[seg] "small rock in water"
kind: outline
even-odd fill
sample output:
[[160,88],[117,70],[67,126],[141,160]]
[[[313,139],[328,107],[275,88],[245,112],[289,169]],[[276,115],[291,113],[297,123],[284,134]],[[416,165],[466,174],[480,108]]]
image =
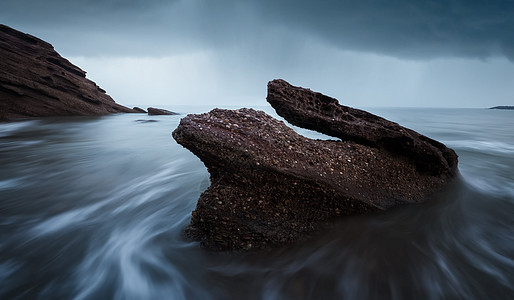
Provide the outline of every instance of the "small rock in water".
[[138,107],[134,107],[133,110],[138,113],[147,113],[147,111],[145,111],[145,110]]
[[178,113],[163,109],[154,108],[152,107],[148,107],[148,115],[178,115]]

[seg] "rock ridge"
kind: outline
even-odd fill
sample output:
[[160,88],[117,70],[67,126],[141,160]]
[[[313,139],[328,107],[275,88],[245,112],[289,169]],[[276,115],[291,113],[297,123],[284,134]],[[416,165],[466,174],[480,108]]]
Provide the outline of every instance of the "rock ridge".
[[457,158],[456,153],[441,143],[395,123],[365,111],[346,106],[340,105],[337,99],[304,88],[293,86],[282,79],[269,81],[267,100],[279,115],[292,124],[300,127],[317,131],[338,138],[377,148],[382,148],[390,152],[414,161],[419,171],[436,175],[440,175],[446,172],[452,173],[456,170]]

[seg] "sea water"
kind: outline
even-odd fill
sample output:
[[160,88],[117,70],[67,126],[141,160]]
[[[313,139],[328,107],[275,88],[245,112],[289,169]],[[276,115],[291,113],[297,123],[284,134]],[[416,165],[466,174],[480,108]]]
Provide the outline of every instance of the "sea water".
[[[201,161],[174,141],[171,134],[185,113],[208,111],[199,107],[184,109],[180,116],[149,116],[142,114],[128,114],[99,117],[52,118],[0,124],[0,299],[512,299],[514,292],[514,111],[478,109],[425,109],[375,108],[370,111],[442,142],[456,151],[459,156],[460,175],[443,190],[435,194],[423,204],[400,207],[384,213],[343,218],[310,240],[269,251],[246,253],[213,253],[201,249],[198,243],[185,240],[181,235],[199,196],[209,185],[209,175]],[[323,138],[322,135],[296,128],[300,133],[313,138]]]

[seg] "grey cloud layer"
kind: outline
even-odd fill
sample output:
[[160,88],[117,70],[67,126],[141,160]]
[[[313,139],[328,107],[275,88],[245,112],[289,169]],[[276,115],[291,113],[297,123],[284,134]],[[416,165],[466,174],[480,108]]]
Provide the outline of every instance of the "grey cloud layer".
[[[68,35],[77,53],[114,52],[137,55],[146,54],[164,54],[168,51],[177,51],[203,47],[233,47],[239,44],[257,44],[268,43],[277,30],[294,33],[295,37],[309,36],[342,49],[369,52],[404,58],[420,59],[442,57],[471,57],[482,58],[499,55],[514,59],[514,1],[509,0],[475,1],[458,0],[448,1],[418,1],[400,0],[377,1],[361,0],[357,1],[239,0],[140,1],[136,0],[86,1],[48,1],[4,0],[0,5],[0,23],[27,28],[34,28],[54,34]],[[96,39],[102,41],[100,45],[90,45]]]
[[453,56],[464,56],[485,57],[497,54],[502,54],[514,59],[514,1],[467,1],[463,0],[443,1],[411,1],[407,0],[371,1],[367,0],[355,1],[346,1],[282,1],[276,6],[273,1],[266,3],[268,19],[291,26],[297,26],[343,48],[376,52],[395,56],[422,57]]

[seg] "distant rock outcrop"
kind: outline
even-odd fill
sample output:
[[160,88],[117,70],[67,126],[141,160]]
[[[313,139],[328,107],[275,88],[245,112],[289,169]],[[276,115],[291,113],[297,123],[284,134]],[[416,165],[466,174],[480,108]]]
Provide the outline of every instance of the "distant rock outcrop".
[[148,107],[148,115],[178,115],[178,113],[163,109],[154,108],[152,107]]
[[494,107],[489,108],[491,109],[495,109],[508,110],[514,110],[514,106],[496,106]]
[[51,116],[100,115],[123,112],[134,112],[133,110],[118,104],[99,87],[93,82],[86,78],[86,72],[71,63],[56,52],[51,44],[35,37],[18,31],[4,25],[0,25],[0,120],[11,120],[23,118],[29,118]]
[[238,250],[261,249],[293,242],[303,238],[326,223],[340,216],[383,210],[399,205],[420,202],[451,179],[457,173],[457,154],[442,144],[397,124],[363,111],[339,105],[337,100],[309,90],[292,86],[280,79],[268,83],[268,102],[291,123],[328,134],[342,140],[315,140],[303,137],[281,122],[262,112],[251,109],[227,110],[215,109],[208,113],[185,116],[173,134],[175,140],[198,156],[205,164],[211,176],[211,185],[200,197],[189,226],[186,230],[187,235],[201,241],[204,247],[216,250]]

